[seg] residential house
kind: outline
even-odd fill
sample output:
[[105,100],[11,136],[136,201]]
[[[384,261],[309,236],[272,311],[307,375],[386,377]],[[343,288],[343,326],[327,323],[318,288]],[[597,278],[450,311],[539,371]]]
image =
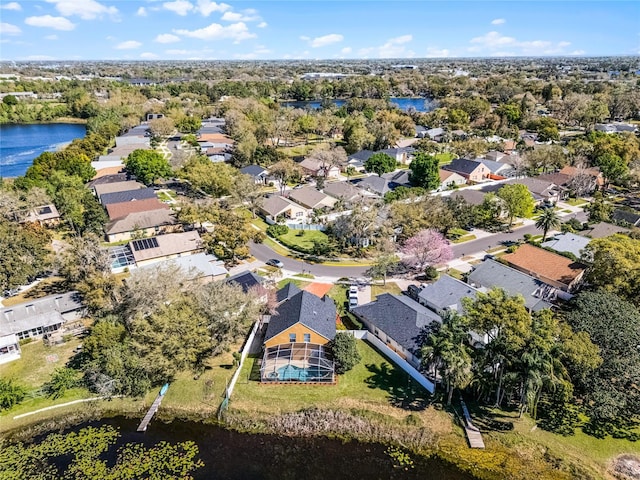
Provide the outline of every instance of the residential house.
[[213,255],[202,252],[191,255],[166,260],[134,270],[132,274],[139,275],[139,273],[145,275],[157,275],[161,268],[172,265],[175,265],[185,272],[191,279],[196,280],[202,283],[206,283],[225,279],[229,272],[225,267],[223,261],[219,260]]
[[106,238],[109,243],[118,242],[131,239],[140,236],[145,237],[181,231],[182,227],[177,221],[172,211],[167,209],[157,209],[157,210],[137,212],[128,214],[122,217],[114,219],[106,224],[104,228]]
[[581,235],[591,238],[602,238],[610,236],[616,234],[626,234],[630,232],[630,229],[609,223],[601,222],[593,225],[590,225],[588,229],[578,232]]
[[313,186],[308,186],[301,188],[292,190],[289,195],[289,199],[292,200],[302,206],[312,210],[325,208],[329,209],[333,207],[337,201],[336,199],[318,190]]
[[391,190],[389,182],[386,178],[380,177],[376,175],[372,175],[367,177],[359,179],[352,180],[352,183],[357,187],[363,190],[382,197]]
[[316,177],[335,178],[339,177],[340,173],[340,168],[336,165],[334,165],[309,157],[299,163],[305,174]]
[[[109,183],[117,183],[126,182],[129,178],[127,174],[119,171],[115,173],[109,173],[102,175],[97,174],[87,185],[87,187],[95,192],[94,187],[98,185]],[[120,169],[123,167],[119,167]]]
[[427,135],[427,131],[429,130],[425,127],[420,125],[415,125],[415,137],[420,138],[425,138]]
[[326,182],[323,188],[324,193],[344,202],[347,206],[363,197],[361,191],[352,184],[348,182]]
[[548,251],[528,244],[523,244],[514,252],[503,256],[502,259],[514,268],[534,277],[547,284],[566,292],[571,292],[577,289],[586,269],[585,265],[574,261],[570,259]]
[[436,128],[428,129],[424,138],[428,137],[430,139],[437,142],[441,141],[445,136],[445,132],[443,128]]
[[264,285],[265,281],[264,278],[250,271],[246,270],[238,273],[225,279],[225,283],[233,284],[241,287],[244,293],[254,291],[258,293],[261,301],[267,301],[268,292]]
[[36,207],[28,211],[27,215],[22,219],[20,223],[37,223],[42,226],[49,227],[53,227],[59,224],[61,218],[54,204],[49,204]]
[[466,188],[459,190],[455,191],[449,195],[453,198],[459,198],[464,200],[470,205],[474,206],[478,206],[483,204],[485,196],[485,193],[479,190]]
[[636,227],[640,226],[640,212],[632,211],[628,210],[624,210],[620,208],[616,208],[611,215],[611,219],[617,223],[624,226]]
[[493,288],[501,288],[511,295],[521,295],[524,299],[526,308],[533,312],[552,307],[551,302],[555,300],[559,293],[557,289],[544,283],[540,280],[492,259],[486,259],[481,263],[476,265],[468,275],[467,280],[469,285],[485,293]]
[[222,133],[202,133],[197,135],[198,139],[198,142],[209,142],[213,147],[218,148],[223,148],[231,150],[235,144],[235,141],[230,137]]
[[495,162],[499,162],[504,158],[508,156],[508,154],[500,151],[493,150],[488,152],[484,155],[484,159],[489,160]]
[[411,147],[406,147],[402,148],[398,147],[396,148],[389,148],[381,150],[375,153],[382,153],[387,155],[395,159],[399,163],[406,165],[410,164],[414,156],[415,149]]
[[631,124],[617,123],[610,123],[608,124],[595,124],[594,130],[610,134],[614,133],[629,132],[636,133],[638,130],[637,126]]
[[437,314],[407,296],[385,293],[377,296],[375,301],[352,308],[351,312],[361,321],[367,329],[398,354],[415,368],[420,368],[419,337],[425,327],[434,322],[440,322],[443,320]]
[[459,186],[466,184],[466,178],[459,174],[458,173],[442,169],[439,169],[440,184],[437,191],[443,191],[452,189]]
[[436,282],[424,285],[419,291],[417,295],[417,301],[428,308],[441,315],[446,311],[456,311],[462,314],[463,310],[462,299],[467,298],[475,299],[478,292],[477,289],[467,284],[448,275],[443,274]]
[[155,197],[142,200],[133,200],[128,202],[108,204],[105,207],[110,220],[121,218],[133,213],[154,211],[155,210],[168,210],[169,206]]
[[306,221],[309,210],[288,199],[279,195],[268,195],[264,200],[258,210],[264,215],[266,219],[276,222],[278,218],[283,218],[300,222]]
[[565,166],[558,172],[562,174],[567,175],[573,178],[578,175],[587,175],[592,178],[594,183],[591,188],[591,192],[597,188],[602,188],[604,185],[604,178],[602,173],[598,167],[582,168],[577,167],[573,166]]
[[515,176],[515,170],[511,164],[485,159],[481,159],[482,164],[486,166],[490,170],[490,174],[486,178],[497,180],[509,177]]
[[541,244],[542,247],[549,248],[561,253],[570,253],[579,259],[584,258],[583,254],[585,249],[592,239],[582,236],[567,232],[568,233],[557,234],[552,238]]
[[172,233],[149,238],[135,240],[131,241],[128,245],[136,265],[140,267],[168,259],[191,255],[203,251],[203,244],[197,231],[188,231],[190,232]]
[[136,181],[124,181],[120,182],[106,182],[95,185],[93,185],[92,189],[95,195],[98,197],[102,196],[103,194],[121,192],[129,191],[138,189],[142,189],[146,188],[144,185]]
[[365,170],[364,164],[375,152],[368,150],[363,150],[348,156],[347,167],[352,166],[357,172],[364,172]]
[[20,352],[19,341],[29,338],[37,338],[46,337],[62,330],[65,324],[81,318],[85,314],[85,309],[80,300],[78,292],[67,292],[69,293],[52,295],[0,309],[0,364],[20,358]]
[[454,160],[449,164],[443,166],[443,169],[457,173],[465,178],[469,182],[481,182],[492,172],[481,161],[459,158]]
[[224,134],[226,122],[224,118],[217,118],[213,117],[202,121],[201,127],[198,131],[196,135],[201,136],[207,134]]
[[109,193],[104,194],[99,197],[99,201],[105,206],[110,204],[127,202],[155,198],[157,197],[153,188],[142,188],[140,189]]
[[525,178],[512,179],[500,184],[494,184],[482,187],[482,191],[487,192],[496,192],[505,185],[514,184],[522,184],[526,186],[531,194],[536,204],[554,204],[568,196],[568,191],[552,182],[546,181],[538,178],[524,177]]
[[335,303],[327,296],[320,298],[307,291],[299,291],[286,287],[286,291],[277,296],[282,299],[277,308],[277,313],[269,318],[264,341],[264,355],[261,367],[261,381],[266,382],[323,383],[335,384],[334,365],[326,345],[335,337],[337,315]]
[[256,184],[263,184],[267,183],[268,170],[258,165],[250,165],[242,168],[240,171],[243,174],[251,176]]
[[397,171],[391,172],[383,174],[382,177],[388,181],[388,187],[392,190],[400,186],[409,188],[413,186],[410,179],[410,170],[399,170]]

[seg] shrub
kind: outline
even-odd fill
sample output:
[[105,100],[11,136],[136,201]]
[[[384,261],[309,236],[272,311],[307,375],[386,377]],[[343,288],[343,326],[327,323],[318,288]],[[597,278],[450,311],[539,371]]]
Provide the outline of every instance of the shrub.
[[289,228],[285,225],[275,224],[270,226],[267,229],[267,235],[268,235],[274,238],[278,238],[279,236],[287,234],[289,232]]
[[351,369],[361,361],[361,357],[357,349],[357,346],[355,338],[347,333],[337,333],[334,339],[329,343],[333,354],[335,365],[335,370],[337,374],[343,374]]
[[80,382],[77,370],[67,367],[63,367],[55,370],[50,380],[44,385],[44,389],[47,395],[55,399],[63,396],[67,390],[78,386]]
[[26,389],[20,385],[16,384],[13,380],[0,379],[0,410],[9,409],[22,401],[26,394]]
[[439,274],[436,268],[432,266],[427,266],[424,273],[425,275],[425,279],[428,280],[434,280],[438,278]]

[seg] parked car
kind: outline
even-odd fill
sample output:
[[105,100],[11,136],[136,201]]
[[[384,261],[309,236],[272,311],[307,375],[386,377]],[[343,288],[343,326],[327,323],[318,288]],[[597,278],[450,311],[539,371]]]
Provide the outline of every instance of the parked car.
[[349,302],[348,306],[349,310],[350,310],[355,307],[358,306],[358,300],[357,296],[354,296],[349,298]]
[[349,289],[349,297],[353,297],[353,296],[357,297],[358,291],[358,287],[356,286],[350,286]]
[[283,268],[284,266],[283,262],[277,259],[270,259],[265,262],[266,264],[267,265],[279,268]]

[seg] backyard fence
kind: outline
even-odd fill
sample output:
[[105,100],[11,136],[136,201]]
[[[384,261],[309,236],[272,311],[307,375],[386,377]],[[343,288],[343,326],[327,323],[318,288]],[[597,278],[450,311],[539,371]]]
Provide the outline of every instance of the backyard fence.
[[323,231],[327,228],[326,227],[325,225],[317,224],[309,224],[291,223],[287,223],[286,226],[291,229],[294,230],[312,230]]
[[379,350],[396,364],[418,383],[432,394],[435,390],[434,383],[429,380],[410,364],[378,338],[370,332],[366,330],[348,330],[347,333],[353,336],[357,339],[365,340]]

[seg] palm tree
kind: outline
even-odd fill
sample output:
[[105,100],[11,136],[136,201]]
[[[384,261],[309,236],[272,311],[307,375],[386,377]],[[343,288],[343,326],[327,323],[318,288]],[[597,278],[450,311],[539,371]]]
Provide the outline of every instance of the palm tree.
[[544,209],[544,210],[537,219],[535,225],[538,228],[543,230],[543,237],[542,241],[544,242],[546,238],[547,234],[550,229],[557,228],[560,226],[560,218],[556,212],[554,207]]

